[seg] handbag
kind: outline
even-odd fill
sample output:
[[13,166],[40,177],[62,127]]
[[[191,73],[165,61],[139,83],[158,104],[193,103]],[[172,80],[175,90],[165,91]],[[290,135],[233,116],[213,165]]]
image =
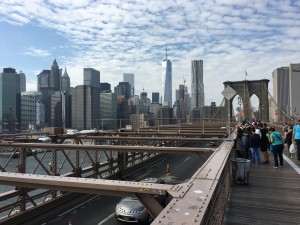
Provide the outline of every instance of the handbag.
[[289,151],[291,154],[294,153],[296,153],[296,147],[294,143],[293,142],[290,146]]

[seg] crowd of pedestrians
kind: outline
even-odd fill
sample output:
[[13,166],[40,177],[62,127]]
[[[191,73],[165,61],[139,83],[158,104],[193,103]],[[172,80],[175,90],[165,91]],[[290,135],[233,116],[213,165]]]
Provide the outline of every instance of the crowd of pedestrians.
[[[283,152],[286,143],[288,153],[293,142],[297,149],[296,155],[298,160],[300,160],[300,120],[298,120],[298,124],[294,125],[285,123],[282,132],[276,131],[274,127],[268,127],[267,124],[259,121],[250,123],[245,121],[241,124],[237,126],[237,138],[236,143],[237,151],[240,157],[251,160],[251,163],[255,165],[264,164],[269,164],[269,153],[272,153],[274,158],[274,168],[283,167]],[[262,154],[263,158],[260,157],[260,151]],[[291,153],[289,157],[292,157]]]

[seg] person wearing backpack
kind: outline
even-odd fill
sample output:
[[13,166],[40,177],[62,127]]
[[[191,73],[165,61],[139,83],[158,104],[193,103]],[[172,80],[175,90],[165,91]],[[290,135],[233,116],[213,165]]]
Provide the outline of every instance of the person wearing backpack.
[[251,159],[250,144],[251,128],[252,127],[248,127],[244,129],[245,131],[245,132],[241,139],[241,143],[243,155],[243,158],[247,159]]

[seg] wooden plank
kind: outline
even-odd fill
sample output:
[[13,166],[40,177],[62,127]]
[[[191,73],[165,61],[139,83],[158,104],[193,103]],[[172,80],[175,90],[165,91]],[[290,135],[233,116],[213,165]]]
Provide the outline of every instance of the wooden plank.
[[[273,156],[270,154],[270,164],[266,165],[251,165],[250,172],[249,185],[239,184],[233,184],[231,190],[225,216],[223,221],[223,225],[249,225],[269,225],[300,224],[300,175],[285,162],[284,163],[284,168],[273,168]],[[294,159],[292,160],[299,166],[300,162]]]

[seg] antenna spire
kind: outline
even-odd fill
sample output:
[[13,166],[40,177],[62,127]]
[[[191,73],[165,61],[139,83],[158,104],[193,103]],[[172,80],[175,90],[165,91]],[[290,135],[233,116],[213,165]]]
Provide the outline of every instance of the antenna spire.
[[167,43],[166,46],[166,62],[168,60],[167,57],[168,56],[167,51]]

